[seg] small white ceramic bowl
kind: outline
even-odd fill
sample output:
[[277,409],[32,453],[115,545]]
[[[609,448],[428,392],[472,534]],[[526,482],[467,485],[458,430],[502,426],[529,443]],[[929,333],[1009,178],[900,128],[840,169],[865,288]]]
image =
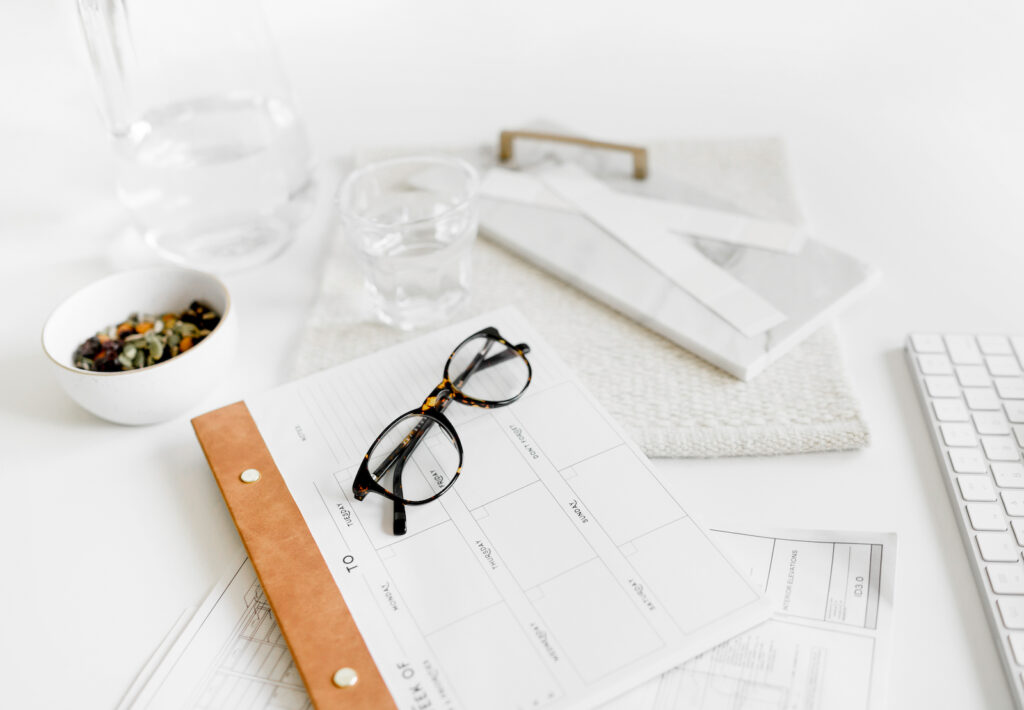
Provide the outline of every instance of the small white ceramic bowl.
[[[176,267],[158,267],[118,273],[95,282],[75,293],[53,311],[42,330],[42,346],[53,365],[59,382],[70,397],[85,409],[102,418],[119,424],[140,425],[166,421],[185,412],[204,399],[221,379],[235,355],[238,329],[226,286],[213,275]],[[160,314],[185,310],[193,300],[202,301],[221,314],[221,321],[209,335],[189,350],[163,362],[141,369],[122,372],[94,372],[74,368],[72,358],[77,346],[97,332],[124,321],[131,312]]]

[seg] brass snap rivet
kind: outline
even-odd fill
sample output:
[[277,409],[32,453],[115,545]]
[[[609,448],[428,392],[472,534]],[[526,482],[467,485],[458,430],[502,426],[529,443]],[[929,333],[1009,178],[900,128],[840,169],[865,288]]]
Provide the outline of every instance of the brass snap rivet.
[[335,672],[332,678],[332,681],[334,685],[340,688],[349,688],[355,685],[358,680],[358,676],[355,670],[351,668],[346,667],[340,669]]
[[240,476],[241,481],[245,483],[253,483],[259,480],[261,476],[260,472],[258,470],[249,468],[243,471]]

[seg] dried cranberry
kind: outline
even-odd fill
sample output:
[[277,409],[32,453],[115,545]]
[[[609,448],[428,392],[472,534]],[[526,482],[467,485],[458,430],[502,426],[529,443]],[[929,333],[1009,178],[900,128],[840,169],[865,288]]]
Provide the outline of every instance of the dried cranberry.
[[95,335],[82,343],[75,351],[73,357],[73,361],[77,361],[83,358],[93,359],[102,350],[102,345],[99,339]]
[[117,372],[123,369],[117,358],[121,351],[121,345],[119,341],[111,340],[102,345],[101,350],[94,359],[96,370],[102,372]]

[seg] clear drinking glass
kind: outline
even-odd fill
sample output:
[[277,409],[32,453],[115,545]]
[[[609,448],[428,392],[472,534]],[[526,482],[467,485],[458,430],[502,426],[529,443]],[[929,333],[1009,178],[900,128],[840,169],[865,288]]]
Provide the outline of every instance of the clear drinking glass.
[[289,88],[280,67],[260,3],[249,0],[77,0],[80,18],[115,148],[118,194],[152,247],[168,260],[209,271],[231,271],[273,259],[289,242],[298,223],[307,215],[311,201],[310,164],[304,128],[292,107]]
[[369,165],[351,174],[340,189],[342,227],[357,256],[373,306],[381,321],[406,330],[447,320],[470,290],[471,248],[477,233],[478,217],[477,195],[479,180],[476,170],[463,160],[444,157],[414,157],[383,161]]

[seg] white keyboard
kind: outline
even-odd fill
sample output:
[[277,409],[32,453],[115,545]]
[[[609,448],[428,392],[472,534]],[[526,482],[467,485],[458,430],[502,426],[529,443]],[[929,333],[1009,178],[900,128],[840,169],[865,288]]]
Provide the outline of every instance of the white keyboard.
[[1024,486],[1024,368],[1024,337],[917,334],[909,336],[906,351],[934,442],[959,527],[1018,708],[1024,708]]

